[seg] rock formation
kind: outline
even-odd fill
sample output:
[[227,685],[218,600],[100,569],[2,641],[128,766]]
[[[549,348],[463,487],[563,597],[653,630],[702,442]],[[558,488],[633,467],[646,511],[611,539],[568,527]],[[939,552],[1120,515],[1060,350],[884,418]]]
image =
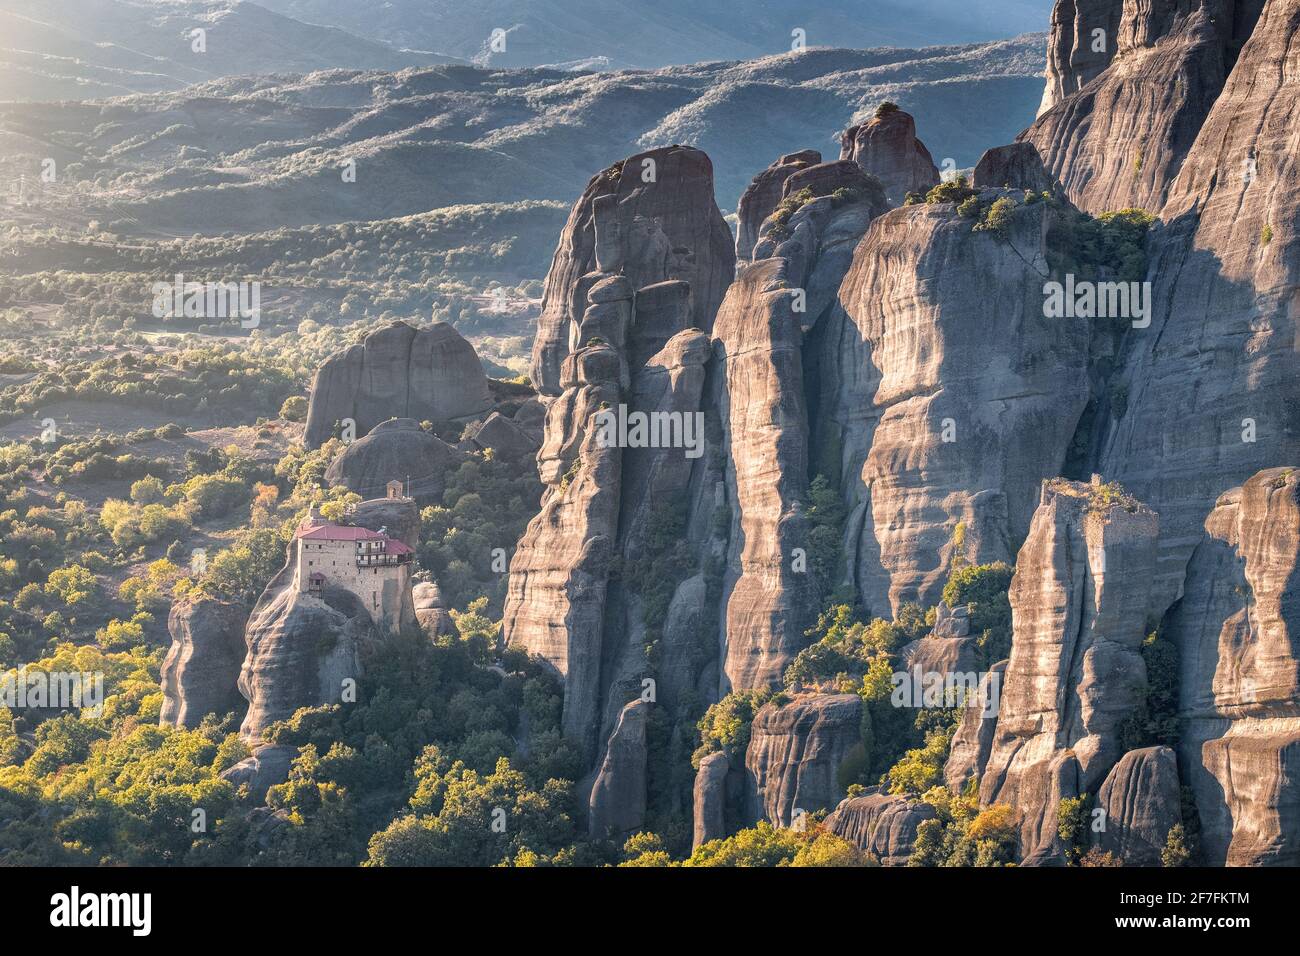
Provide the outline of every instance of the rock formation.
[[1118,481],[1162,516],[1160,592],[1166,606],[1178,596],[1186,563],[1216,498],[1262,469],[1300,460],[1300,438],[1289,412],[1300,403],[1300,367],[1296,351],[1300,232],[1300,167],[1290,159],[1298,150],[1292,119],[1300,109],[1300,2],[1296,0],[1269,2],[1172,187],[1161,217],[1166,224],[1149,239],[1153,307],[1149,327],[1130,329],[1112,390],[1127,396],[1101,444],[1097,470]]
[[548,396],[560,393],[561,362],[575,347],[574,339],[589,305],[599,304],[588,299],[593,284],[606,276],[622,275],[634,290],[668,280],[682,280],[690,286],[690,309],[682,327],[708,331],[734,270],[735,253],[731,234],[714,202],[712,166],[706,154],[690,147],[672,146],[631,156],[594,177],[575,206],[566,225],[546,280],[533,353],[532,380],[539,392]]
[[969,610],[964,606],[954,610],[941,601],[936,608],[936,622],[930,633],[924,637],[908,643],[898,651],[903,669],[924,674],[953,675],[975,671],[978,660],[978,638],[970,635]]
[[[1052,106],[1023,136],[1039,149],[1051,174],[1059,177],[1070,200],[1089,213],[1133,207],[1157,210],[1223,84],[1226,73],[1222,47],[1210,19],[1201,12],[1179,21],[1172,34],[1154,37],[1124,16],[1120,38],[1109,42],[1122,44],[1108,68],[1080,91]],[[1137,33],[1152,45],[1129,46]]]
[[939,182],[939,174],[929,152],[916,136],[915,121],[911,115],[899,109],[881,108],[870,120],[847,129],[841,136],[841,159],[854,161],[866,171],[879,179],[891,204],[900,206],[908,192],[926,192]]
[[1052,11],[1048,49],[1047,80],[1039,112],[1040,116],[1061,101],[1076,93],[1105,69],[1114,55],[1124,0],[1058,0]]
[[967,700],[950,745],[949,756],[944,769],[944,782],[953,793],[963,793],[971,780],[979,780],[984,773],[993,744],[1007,661],[1002,661],[993,665],[981,679],[977,696],[974,700]]
[[245,652],[244,629],[248,615],[246,609],[234,604],[200,595],[178,601],[170,610],[168,627],[173,642],[161,667],[161,685],[164,698],[160,715],[160,724],[193,729],[210,713],[219,716],[243,710],[245,703],[236,686]]
[[913,851],[918,829],[921,823],[937,816],[935,810],[927,803],[881,792],[873,787],[867,794],[843,800],[826,819],[827,829],[853,843],[886,866],[906,866]]
[[472,425],[468,431],[466,440],[477,450],[490,450],[499,457],[506,459],[521,459],[536,452],[539,444],[538,437],[529,429],[497,412],[493,412],[483,422]]
[[819,151],[809,149],[783,156],[757,175],[741,196],[737,209],[736,259],[738,264],[744,264],[750,261],[757,241],[759,228],[776,207],[783,197],[786,180],[794,173],[823,161]]
[[418,545],[420,529],[420,510],[415,499],[404,495],[391,497],[385,496],[366,499],[348,507],[344,521],[346,525],[384,533],[399,540],[412,549]]
[[991,148],[985,152],[973,170],[971,182],[973,187],[980,189],[987,187],[1012,187],[1039,192],[1055,192],[1058,186],[1046,170],[1036,147],[1029,142],[1018,142],[1010,145]]
[[[717,415],[706,410],[705,387],[712,316],[735,267],[729,236],[713,201],[709,160],[696,150],[677,147],[632,157],[596,178],[576,206],[551,269],[534,356],[534,379],[549,401],[537,466],[545,486],[540,514],[529,525],[511,564],[502,631],[507,643],[540,656],[564,679],[563,731],[578,745],[590,769],[608,764],[615,777],[626,764],[610,759],[625,702],[652,688],[654,705],[668,708],[671,746],[689,755],[693,722],[718,685],[710,599],[704,564],[719,549],[712,521],[721,480]],[[587,783],[620,791],[631,784],[598,774]],[[689,813],[690,793],[672,795],[683,815]]]
[[426,581],[415,585],[412,590],[413,602],[416,620],[426,635],[434,639],[446,636],[454,636],[458,633],[454,621],[446,607],[437,583]]
[[317,447],[334,435],[336,423],[349,420],[355,423],[355,438],[361,438],[379,423],[394,418],[440,423],[470,418],[486,413],[493,405],[486,375],[472,346],[450,325],[440,322],[418,328],[398,320],[367,335],[362,342],[330,357],[318,370],[313,381],[304,438],[307,447]]
[[248,789],[248,796],[254,805],[263,803],[270,788],[288,780],[293,760],[299,755],[298,747],[265,744],[254,748],[252,755],[222,772],[219,776],[237,789],[246,785]]
[[787,260],[776,258],[758,262],[739,275],[719,313],[716,331],[726,383],[723,396],[728,451],[728,499],[734,501],[726,599],[724,676],[728,686],[740,689],[779,685],[785,668],[804,643],[811,610],[816,604],[811,576],[797,565],[796,549],[807,550],[807,524],[801,513],[807,493],[808,428],[803,396],[800,325],[793,308],[796,292],[782,280]]
[[1263,0],[1175,0],[1165,3],[1125,3],[1121,0],[1058,0],[1049,47],[1048,82],[1040,117],[1022,137],[1038,147],[1050,173],[1060,179],[1070,200],[1091,214],[1131,207],[1158,210],[1233,67],[1239,49],[1255,25]]
[[1028,530],[1042,479],[1059,475],[1090,392],[1088,376],[1090,333],[1087,323],[1044,319],[1043,285],[1050,276],[1049,241],[1061,218],[1072,213],[1044,202],[1026,203],[1022,191],[989,189],[980,194],[985,204],[1001,198],[1015,204],[1004,232],[980,231],[950,203],[920,204],[893,210],[875,222],[857,249],[821,341],[823,395],[816,429],[827,475],[837,480],[850,511],[845,541],[850,573],[871,613],[885,616],[907,601],[935,605],[958,545],[970,562],[1011,561]]
[[704,757],[700,762],[693,788],[693,849],[713,840],[724,838],[728,834],[727,807],[730,799],[729,782],[733,775],[729,756],[723,752],[714,752]]
[[720,389],[717,397],[727,453],[727,498],[731,520],[725,600],[724,690],[779,686],[785,667],[804,644],[819,587],[798,556],[809,548],[803,510],[807,499],[810,427],[804,367],[818,355],[815,348],[805,355],[805,336],[816,340],[823,317],[834,309],[839,285],[852,259],[854,246],[887,205],[879,184],[850,161],[808,166],[785,179],[785,197],[811,196],[782,222],[774,214],[762,223],[752,265],[741,271],[720,308],[714,331]]
[[754,716],[745,761],[747,815],[751,821],[766,820],[774,826],[790,827],[800,814],[835,807],[844,798],[846,785],[840,780],[840,769],[853,752],[861,749],[862,700],[857,694],[802,695],[779,707],[769,702]]
[[1181,821],[1181,798],[1176,756],[1169,747],[1146,747],[1126,753],[1110,772],[1098,791],[1097,805],[1103,812],[1104,830],[1091,829],[1093,844],[1101,850],[1112,853],[1127,866],[1159,867],[1170,829]]
[[328,466],[324,477],[332,487],[345,487],[368,500],[384,498],[389,481],[397,480],[403,482],[404,492],[423,504],[440,503],[447,476],[464,458],[460,452],[432,434],[421,429],[418,422],[410,418],[393,418],[377,424],[363,437],[349,444]]
[[624,706],[606,748],[603,763],[594,783],[589,800],[589,831],[593,838],[625,838],[639,830],[644,823],[646,810],[647,760],[646,724],[651,706],[648,702],[636,700]]
[[289,717],[299,708],[341,701],[347,681],[359,681],[361,673],[360,653],[362,644],[377,640],[369,615],[354,594],[335,588],[320,597],[300,593],[286,581],[278,588],[276,579],[271,584],[251,615],[246,636],[248,649],[239,677],[239,689],[250,705],[241,727],[241,736],[256,741],[269,724]]
[[[246,651],[238,677],[238,689],[249,703],[239,734],[256,743],[270,723],[290,717],[299,708],[339,702],[361,679],[365,656],[381,647],[393,634],[411,632],[417,627],[408,572],[385,578],[382,593],[376,591],[375,608],[368,607],[354,591],[334,584],[327,577],[323,587],[313,590],[301,586],[298,550],[304,544],[297,537],[289,542],[286,565],[268,584],[250,614],[245,634]],[[362,521],[388,514],[410,526],[409,515],[416,507],[410,499],[385,499],[376,508],[357,507]]]
[[1166,631],[1179,648],[1182,733],[1179,746],[1185,781],[1192,787],[1201,823],[1201,841],[1206,863],[1238,865],[1295,865],[1300,862],[1300,649],[1300,594],[1297,559],[1300,555],[1300,471],[1274,467],[1252,477],[1241,487],[1225,492],[1205,523],[1205,532],[1189,563],[1184,597],[1170,615]]
[[1114,494],[1107,486],[1058,481],[1043,483],[1041,501],[1017,561],[1010,592],[1014,632],[1010,659],[1006,668],[994,739],[980,783],[980,805],[1009,804],[1016,808],[1020,822],[1021,855],[1027,864],[1058,860],[1057,807],[1061,799],[1096,790],[1122,754],[1120,729],[1145,695],[1146,668],[1139,650],[1151,610],[1151,577],[1156,555],[1157,515],[1134,500]]
[[[1297,480],[1276,466],[1300,459],[1290,409],[1300,405],[1295,319],[1300,181],[1295,166],[1300,0],[1176,0],[1172,3],[1060,0],[1055,13],[1043,114],[1019,142],[986,151],[957,200],[887,208],[939,181],[910,116],[892,109],[845,133],[839,162],[809,151],[784,156],[758,174],[738,206],[734,253],[712,204],[708,158],[682,146],[637,155],[595,177],[573,210],[550,271],[532,366],[545,417],[537,459],[546,492],[510,567],[504,639],[544,659],[564,680],[563,733],[581,749],[590,832],[618,838],[655,817],[693,810],[695,846],[757,819],[788,827],[802,811],[836,807],[828,825],[889,865],[906,863],[930,805],[877,791],[843,800],[864,756],[858,696],[798,693],[759,710],[740,769],[724,752],[703,758],[690,793],[680,778],[701,709],[730,690],[776,689],[830,593],[850,585],[870,615],[892,617],[907,602],[938,608],[933,631],[899,650],[900,666],[944,673],[980,669],[967,611],[939,600],[955,563],[1015,562],[1011,658],[992,667],[956,729],[943,774],[948,788],[1016,809],[1019,862],[1063,863],[1056,812],[1064,798],[1095,797],[1108,826],[1088,839],[1133,866],[1156,863],[1189,784],[1210,863],[1295,863],[1300,795],[1290,783],[1300,748],[1300,666],[1292,643],[1290,583],[1300,532]],[[1047,284],[1079,269],[1111,276],[1077,240],[1118,228],[1087,223],[1072,203],[1090,213],[1136,204],[1160,213],[1142,251],[1150,257],[1151,323],[1048,319]],[[1147,683],[1142,640],[1155,627],[1181,650],[1179,758],[1168,747],[1140,747]],[[704,418],[694,451],[608,437],[607,424],[637,413]],[[846,506],[841,555],[809,572],[810,548],[827,540],[812,490],[819,476]],[[501,448],[512,446],[526,423],[500,417]]]

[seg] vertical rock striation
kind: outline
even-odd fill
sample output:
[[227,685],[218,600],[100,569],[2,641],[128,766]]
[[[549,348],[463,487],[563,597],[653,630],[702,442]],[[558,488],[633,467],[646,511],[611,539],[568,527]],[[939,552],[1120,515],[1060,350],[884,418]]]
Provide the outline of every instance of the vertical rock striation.
[[1287,468],[1266,469],[1223,495],[1205,523],[1205,532],[1189,563],[1184,596],[1168,617],[1167,632],[1180,651],[1180,705],[1183,729],[1179,749],[1187,783],[1192,787],[1201,822],[1201,842],[1207,863],[1238,865],[1295,865],[1300,862],[1300,638],[1300,472]]
[[784,281],[785,259],[775,258],[756,263],[738,276],[719,313],[715,333],[725,385],[722,408],[728,457],[726,479],[729,502],[733,502],[725,600],[724,690],[779,687],[785,667],[805,642],[804,633],[816,603],[811,576],[795,562],[797,547],[806,550],[808,526],[802,512],[807,493],[808,429],[803,393],[800,323],[792,307],[796,292]]
[[909,600],[935,605],[959,544],[970,562],[1010,561],[1027,533],[1042,479],[1059,474],[1089,396],[1088,367],[1090,331],[1086,322],[1044,319],[1043,284],[1050,277],[1049,240],[1060,218],[1071,213],[1048,203],[1025,204],[1022,191],[986,190],[982,195],[1018,202],[1004,231],[972,231],[973,220],[958,214],[952,203],[914,205],[893,211],[876,221],[858,246],[821,344],[823,381],[833,383],[821,401],[819,443],[841,459],[833,464],[850,513],[845,543],[849,567],[865,603],[873,614],[887,614]]
[[[632,157],[595,178],[574,209],[552,266],[534,354],[534,379],[549,401],[538,463],[545,490],[540,514],[530,523],[511,564],[502,628],[506,643],[542,657],[564,680],[563,732],[583,753],[592,828],[619,829],[626,821],[609,801],[636,790],[644,806],[650,768],[633,773],[624,753],[633,717],[640,723],[648,767],[676,765],[690,758],[694,722],[717,689],[716,584],[708,570],[725,548],[712,522],[721,480],[720,425],[709,387],[712,319],[735,267],[729,234],[712,198],[711,165],[700,151],[676,146]],[[691,796],[689,781],[661,789],[664,811],[689,817]],[[644,739],[646,724],[664,730]]]
[[[1103,72],[1041,114],[1022,137],[1039,148],[1049,173],[1060,179],[1069,200],[1091,214],[1133,207],[1156,210],[1162,207],[1168,190],[1224,84],[1229,67],[1223,26],[1212,14],[1219,0],[1204,4],[1186,1],[1180,4],[1126,5],[1116,31],[1107,33],[1106,44],[1117,51]],[[1082,76],[1092,71],[1085,65]]]
[[855,694],[800,696],[781,706],[769,702],[755,715],[745,759],[747,814],[751,821],[766,820],[775,826],[790,827],[800,811],[808,813],[837,806],[845,795],[839,772],[842,764],[861,743],[862,700]]
[[1262,469],[1300,460],[1300,431],[1293,410],[1300,406],[1300,363],[1296,349],[1300,278],[1300,167],[1292,160],[1300,151],[1300,132],[1293,120],[1300,112],[1300,0],[1270,0],[1180,171],[1161,216],[1166,224],[1149,239],[1153,308],[1149,327],[1130,329],[1112,389],[1125,395],[1124,409],[1114,414],[1100,446],[1099,469],[1161,513],[1162,549],[1158,585],[1166,606],[1177,597],[1188,558],[1200,539],[1202,525],[1217,497]]
[[1119,729],[1146,693],[1146,667],[1139,651],[1151,605],[1151,576],[1156,554],[1157,515],[1133,500],[1111,494],[1106,486],[1059,481],[1045,483],[1029,534],[1019,554],[1010,593],[1014,633],[992,746],[980,784],[980,805],[1010,804],[1019,812],[1021,856],[1030,864],[1058,859],[1056,810],[1061,799],[1095,790],[1122,754]]
[[1080,90],[1108,66],[1114,54],[1120,19],[1123,11],[1123,0],[1057,0],[1051,15],[1046,74],[1047,80],[1039,112],[1040,116],[1057,104]]

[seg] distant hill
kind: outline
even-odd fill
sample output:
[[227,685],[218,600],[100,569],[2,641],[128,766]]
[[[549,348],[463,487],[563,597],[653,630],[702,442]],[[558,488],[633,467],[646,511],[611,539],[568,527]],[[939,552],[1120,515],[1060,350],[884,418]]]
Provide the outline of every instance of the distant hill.
[[[305,24],[255,4],[215,0],[0,0],[0,100],[86,99],[171,90],[220,76],[272,72],[308,72],[327,68],[398,69],[449,61],[449,57],[400,51],[383,42],[352,35],[336,27]],[[192,30],[204,29],[206,53],[192,50]]]
[[[121,235],[208,235],[404,216],[453,205],[544,200],[572,202],[592,174],[639,149],[674,143],[698,145],[714,159],[718,203],[729,212],[752,176],[780,154],[811,146],[836,159],[839,131],[889,98],[916,116],[919,133],[939,164],[972,165],[988,146],[1010,142],[1032,120],[1042,92],[1043,35],[983,44],[919,49],[811,50],[743,62],[717,62],[647,71],[580,73],[540,69],[504,70],[445,65],[392,72],[337,70],[298,76],[226,77],[171,92],[129,97],[104,103],[0,105],[0,176],[33,182],[45,156],[55,159],[62,176],[57,187],[32,186],[39,205],[98,220]],[[345,182],[342,169],[355,162],[355,182]]]
[[[616,68],[652,68],[711,60],[755,58],[790,51],[795,29],[801,29],[808,45],[844,47],[916,46],[981,41],[1048,29],[1051,0],[801,0],[728,0],[724,3],[689,0],[389,0],[383,3],[359,3],[354,0],[260,0],[265,6],[304,21],[332,25],[396,45],[468,58],[482,65],[517,67],[602,62]],[[489,42],[497,30],[503,31],[505,45]]]

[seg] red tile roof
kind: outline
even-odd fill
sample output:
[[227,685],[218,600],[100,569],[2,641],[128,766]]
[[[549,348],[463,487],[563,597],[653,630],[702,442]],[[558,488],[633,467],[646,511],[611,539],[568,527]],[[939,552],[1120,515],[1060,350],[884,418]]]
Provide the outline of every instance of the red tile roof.
[[338,525],[333,523],[311,524],[303,523],[294,536],[301,539],[320,540],[342,540],[346,541],[377,540],[386,539],[387,536],[364,528]]
[[319,541],[325,540],[336,541],[358,541],[379,540],[386,541],[385,554],[412,554],[414,550],[401,541],[368,529],[331,523],[316,523],[304,522],[295,533],[295,538]]

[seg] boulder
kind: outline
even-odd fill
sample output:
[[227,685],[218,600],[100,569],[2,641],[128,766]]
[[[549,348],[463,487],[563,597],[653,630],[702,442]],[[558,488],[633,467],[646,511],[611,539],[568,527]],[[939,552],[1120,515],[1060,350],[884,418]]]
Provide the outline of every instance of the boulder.
[[844,799],[826,819],[825,824],[829,831],[851,842],[887,866],[906,866],[913,851],[918,829],[921,823],[937,817],[934,808],[922,801],[880,792],[879,788],[870,788],[866,794]]
[[900,108],[878,114],[866,122],[850,127],[841,136],[841,159],[852,161],[880,180],[891,205],[901,205],[908,192],[926,192],[939,182],[939,174],[929,152],[917,137],[914,118]]
[[328,466],[324,476],[332,487],[345,487],[367,499],[381,499],[386,496],[388,482],[395,480],[402,481],[405,492],[422,504],[440,503],[447,476],[465,458],[460,452],[432,434],[422,430],[413,418],[395,418],[379,423],[364,437],[350,444]]
[[536,435],[515,422],[495,411],[480,424],[471,428],[469,438],[478,449],[491,449],[497,457],[508,460],[525,458],[536,453],[540,443]]
[[219,776],[237,789],[247,784],[249,791],[249,797],[253,803],[260,804],[264,802],[270,788],[287,781],[293,761],[300,754],[297,747],[265,744],[254,748],[252,755],[222,772]]
[[250,702],[239,732],[243,739],[258,743],[269,724],[289,717],[300,708],[341,702],[347,681],[360,682],[363,651],[378,646],[384,640],[366,608],[354,594],[341,588],[327,587],[319,595],[298,590],[295,574],[297,540],[290,544],[291,561],[266,587],[249,618],[245,639],[247,650],[238,678],[239,692]]
[[415,584],[412,594],[416,619],[425,634],[434,639],[445,636],[456,636],[458,632],[454,621],[446,607],[437,584],[431,580]]
[[487,377],[472,345],[450,325],[440,322],[417,328],[401,320],[367,334],[363,342],[328,358],[314,377],[304,437],[307,447],[318,447],[334,435],[336,423],[350,418],[355,424],[355,438],[362,438],[379,423],[395,417],[438,422],[456,421],[481,415],[493,407]]
[[179,600],[172,607],[167,621],[172,643],[161,669],[161,687],[164,697],[160,715],[160,724],[193,729],[209,714],[222,716],[233,711],[242,712],[245,703],[237,687],[240,669],[245,653],[244,630],[248,615],[245,608],[200,594]]
[[414,498],[400,497],[393,498],[379,497],[358,502],[347,511],[344,520],[345,524],[384,533],[401,541],[409,547],[414,548],[418,545],[420,526],[419,508]]
[[1158,746],[1131,751],[1125,754],[1107,776],[1098,793],[1096,806],[1103,811],[1104,830],[1091,832],[1093,845],[1116,856],[1126,866],[1156,867],[1161,865],[1161,855],[1170,829],[1181,821],[1181,799],[1177,760],[1173,750],[1168,747]]
[[981,189],[988,187],[1006,187],[1029,190],[1034,192],[1055,191],[1058,186],[1043,166],[1042,159],[1034,145],[1028,142],[1018,142],[1005,146],[991,148],[984,153],[974,169],[971,184],[974,188]]
[[753,720],[745,761],[747,817],[752,821],[765,820],[775,826],[790,827],[802,813],[835,807],[844,797],[847,784],[841,780],[841,768],[852,756],[861,754],[862,699],[856,694],[801,695],[779,707],[772,703],[763,706]]

